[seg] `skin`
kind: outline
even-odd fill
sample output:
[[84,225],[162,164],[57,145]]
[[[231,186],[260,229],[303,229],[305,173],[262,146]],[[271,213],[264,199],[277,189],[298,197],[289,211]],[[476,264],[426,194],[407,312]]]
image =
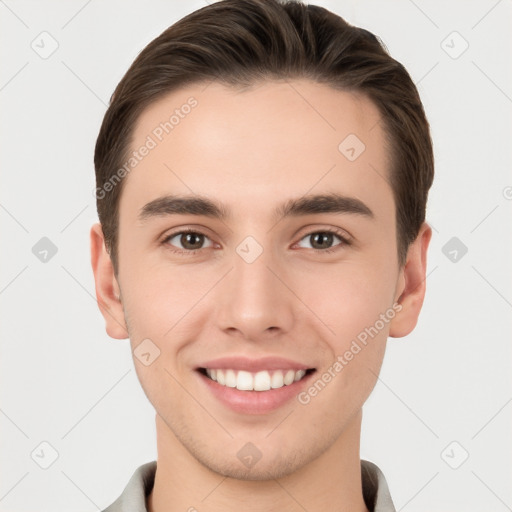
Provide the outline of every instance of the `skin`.
[[[160,349],[160,356],[147,367],[134,356],[134,363],[140,383],[156,411],[158,462],[154,488],[146,503],[150,512],[181,511],[194,507],[203,512],[239,510],[242,502],[246,511],[366,511],[361,489],[359,449],[362,407],[374,387],[384,355],[387,338],[405,336],[415,327],[425,293],[426,254],[432,231],[426,223],[409,249],[405,266],[398,265],[394,198],[387,180],[389,174],[387,149],[377,107],[363,95],[340,91],[306,80],[264,82],[243,91],[214,83],[189,85],[150,105],[141,115],[134,133],[133,148],[138,148],[157,125],[193,96],[199,105],[127,175],[120,201],[118,276],[114,273],[99,223],[91,228],[91,250],[97,297],[110,337],[131,340],[132,351],[147,337]],[[306,406],[294,399],[269,414],[255,415],[237,413],[227,408],[208,391],[195,369],[200,361],[228,355],[279,356],[305,362],[322,374],[345,352],[359,333],[373,324],[395,303],[402,309]],[[274,220],[270,212],[287,199],[332,192],[359,199],[373,211],[373,217],[351,213],[322,213]],[[138,216],[145,203],[170,193],[207,196],[224,204],[233,215],[225,221],[197,215],[164,215],[141,221]],[[188,250],[179,236],[163,242],[164,237],[188,226],[207,236],[201,249],[194,255],[174,253],[171,249]],[[337,149],[341,141],[353,132],[367,147],[353,163]],[[336,228],[351,239],[349,245],[334,236],[327,255],[309,235]],[[261,245],[263,253],[250,265],[235,250],[248,235]],[[250,470],[243,466],[236,454],[247,442],[253,443],[263,456]]]

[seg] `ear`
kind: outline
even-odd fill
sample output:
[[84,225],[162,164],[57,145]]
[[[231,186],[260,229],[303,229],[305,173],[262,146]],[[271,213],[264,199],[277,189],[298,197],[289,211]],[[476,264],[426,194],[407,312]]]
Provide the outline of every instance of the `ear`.
[[390,328],[389,335],[396,338],[406,336],[415,328],[424,299],[426,288],[426,279],[427,251],[432,234],[432,230],[428,224],[423,223],[416,239],[409,247],[405,264],[400,273],[395,300],[402,308],[390,323]]
[[120,298],[120,289],[114,271],[110,256],[106,248],[101,224],[97,223],[92,226],[90,233],[91,249],[91,262],[94,275],[97,303],[106,323],[106,331],[109,336],[116,339],[124,339],[128,338],[128,333],[124,316],[124,312]]

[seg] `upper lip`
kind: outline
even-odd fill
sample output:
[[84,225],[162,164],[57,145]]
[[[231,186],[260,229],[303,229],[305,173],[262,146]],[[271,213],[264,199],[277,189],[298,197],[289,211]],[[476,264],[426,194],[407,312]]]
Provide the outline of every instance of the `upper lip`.
[[227,356],[203,362],[198,365],[198,369],[202,368],[217,369],[229,369],[253,372],[268,370],[306,370],[312,368],[312,366],[288,359],[276,357],[249,358],[245,356]]

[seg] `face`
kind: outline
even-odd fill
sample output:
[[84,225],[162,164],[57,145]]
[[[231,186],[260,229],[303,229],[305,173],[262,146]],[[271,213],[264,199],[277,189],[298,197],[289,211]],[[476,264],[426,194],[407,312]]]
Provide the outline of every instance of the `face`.
[[[158,435],[180,443],[199,463],[225,476],[258,480],[287,475],[304,467],[354,432],[362,406],[375,384],[389,334],[401,335],[412,328],[423,297],[416,297],[412,309],[404,302],[409,288],[406,269],[398,267],[395,207],[389,176],[387,148],[377,108],[365,96],[339,91],[305,80],[289,82],[264,82],[242,92],[217,83],[193,85],[173,93],[151,105],[139,118],[132,143],[133,151],[148,147],[125,179],[120,205],[117,280],[105,259],[95,267],[97,280],[113,283],[106,328],[113,337],[124,337],[118,325],[126,326],[135,355],[134,362],[141,385],[157,412]],[[418,273],[423,272],[425,244],[417,251]]]

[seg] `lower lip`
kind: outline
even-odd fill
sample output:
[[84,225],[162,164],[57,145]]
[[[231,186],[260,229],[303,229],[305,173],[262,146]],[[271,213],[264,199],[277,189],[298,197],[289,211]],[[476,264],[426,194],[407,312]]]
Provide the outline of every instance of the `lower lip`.
[[312,372],[306,375],[300,380],[284,386],[280,388],[263,391],[244,391],[221,385],[198,371],[200,377],[219,401],[236,412],[247,414],[263,414],[271,412],[277,409],[298,395],[306,385],[310,377],[316,372]]

